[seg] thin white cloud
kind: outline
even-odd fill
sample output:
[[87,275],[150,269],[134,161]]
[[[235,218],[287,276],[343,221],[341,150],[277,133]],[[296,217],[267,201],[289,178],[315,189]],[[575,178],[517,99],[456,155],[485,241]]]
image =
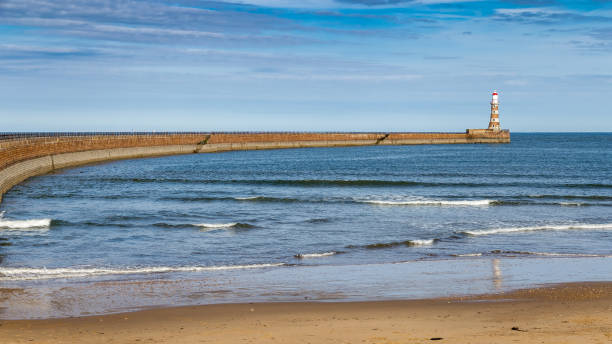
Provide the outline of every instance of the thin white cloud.
[[234,1],[225,1],[228,2],[239,3],[264,7],[279,8],[292,8],[315,9],[354,8],[391,8],[404,7],[421,4],[431,4],[454,3],[482,1],[480,0],[416,0],[385,4],[369,5],[364,4],[357,1],[352,3],[349,1],[327,0],[253,0],[236,0]]
[[552,8],[540,7],[542,8],[505,8],[495,9],[495,14],[512,15],[535,14],[553,14],[570,13],[570,12]]
[[609,11],[585,11],[565,10],[547,7],[542,7],[538,8],[501,8],[495,9],[493,18],[499,20],[519,22],[523,23],[546,24],[558,23],[561,24],[567,24],[589,22],[610,22],[612,13]]
[[504,81],[504,84],[512,86],[524,86],[528,85],[528,81],[523,79],[512,79]]
[[47,27],[59,27],[71,29],[84,29],[84,30],[109,33],[134,34],[173,36],[196,37],[224,38],[228,36],[221,33],[205,31],[177,29],[149,27],[143,26],[126,26],[107,24],[97,24],[90,22],[79,20],[75,20],[51,18],[16,18],[8,20],[11,24],[16,24],[36,26]]
[[12,24],[33,26],[52,27],[74,26],[83,25],[87,25],[88,23],[84,21],[67,19],[53,18],[26,17],[25,17],[19,18],[6,18],[4,19],[7,23]]
[[373,82],[384,81],[408,81],[422,78],[422,75],[414,74],[367,74],[315,74],[311,73],[297,74],[279,74],[273,73],[269,74],[263,73],[261,74],[253,74],[252,77],[259,79],[284,80],[298,80],[321,81],[369,81]]
[[303,0],[299,1],[289,0],[238,0],[233,2],[237,3],[260,6],[264,7],[283,8],[329,8],[338,7],[334,0]]
[[158,28],[146,27],[131,27],[114,25],[100,24],[95,24],[90,26],[96,30],[105,32],[114,33],[142,34],[155,35],[164,35],[198,37],[204,37],[223,38],[227,36],[220,33],[202,31]]
[[78,49],[66,47],[52,47],[40,46],[24,45],[4,44],[0,44],[0,51],[23,52],[46,53],[75,53],[82,52]]

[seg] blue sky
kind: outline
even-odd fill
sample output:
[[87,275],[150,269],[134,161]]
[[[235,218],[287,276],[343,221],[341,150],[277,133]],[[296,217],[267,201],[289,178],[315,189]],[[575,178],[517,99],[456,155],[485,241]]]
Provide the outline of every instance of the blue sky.
[[501,126],[516,131],[612,131],[612,112],[607,101],[612,95],[612,0],[580,1],[530,0],[484,1],[422,0],[252,0],[220,1],[178,0],[123,1],[107,0],[0,0],[0,131],[137,130],[233,130],[462,131],[467,128],[487,127],[491,90],[499,89]]

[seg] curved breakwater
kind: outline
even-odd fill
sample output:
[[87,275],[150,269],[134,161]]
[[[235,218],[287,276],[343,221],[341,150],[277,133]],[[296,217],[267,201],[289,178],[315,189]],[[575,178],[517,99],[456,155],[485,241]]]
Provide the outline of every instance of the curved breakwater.
[[495,132],[483,131],[472,133],[464,133],[286,133],[282,132],[272,133],[160,133],[75,133],[6,135],[0,142],[0,202],[3,194],[19,183],[31,177],[51,172],[58,169],[105,161],[195,153],[207,153],[240,150],[259,150],[292,148],[385,145],[502,143],[510,143],[510,135],[508,131]]

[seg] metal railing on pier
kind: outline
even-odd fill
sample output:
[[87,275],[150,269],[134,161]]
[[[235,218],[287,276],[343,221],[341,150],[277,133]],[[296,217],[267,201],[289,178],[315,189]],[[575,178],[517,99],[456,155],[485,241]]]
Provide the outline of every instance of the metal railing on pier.
[[[313,134],[361,134],[384,133],[394,134],[395,133],[409,133],[407,132],[375,131],[285,131],[131,131],[103,132],[89,131],[87,132],[0,132],[0,141],[34,138],[72,137],[103,136],[160,136],[183,135],[200,135],[223,134]],[[465,132],[412,132],[420,134],[460,134]]]

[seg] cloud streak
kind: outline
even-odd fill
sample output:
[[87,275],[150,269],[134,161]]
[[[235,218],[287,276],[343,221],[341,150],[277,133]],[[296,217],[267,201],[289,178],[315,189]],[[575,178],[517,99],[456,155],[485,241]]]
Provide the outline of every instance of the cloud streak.
[[250,12],[243,8],[228,8],[224,5],[212,2],[200,2],[205,5],[209,4],[212,8],[197,8],[188,6],[189,2],[182,6],[180,1],[171,5],[161,1],[128,1],[93,0],[89,1],[77,0],[72,1],[16,0],[7,0],[1,4],[0,19],[4,22],[15,25],[26,25],[63,31],[56,31],[84,34],[94,37],[115,39],[118,33],[124,35],[124,40],[132,36],[160,36],[194,38],[207,38],[248,39],[255,36],[270,37],[263,32],[285,31],[298,28],[296,24],[289,20],[254,11]]
[[563,10],[547,8],[517,8],[513,9],[497,9],[493,18],[494,20],[512,23],[547,25],[554,25],[594,23],[608,23],[612,21],[612,16],[586,14]]

